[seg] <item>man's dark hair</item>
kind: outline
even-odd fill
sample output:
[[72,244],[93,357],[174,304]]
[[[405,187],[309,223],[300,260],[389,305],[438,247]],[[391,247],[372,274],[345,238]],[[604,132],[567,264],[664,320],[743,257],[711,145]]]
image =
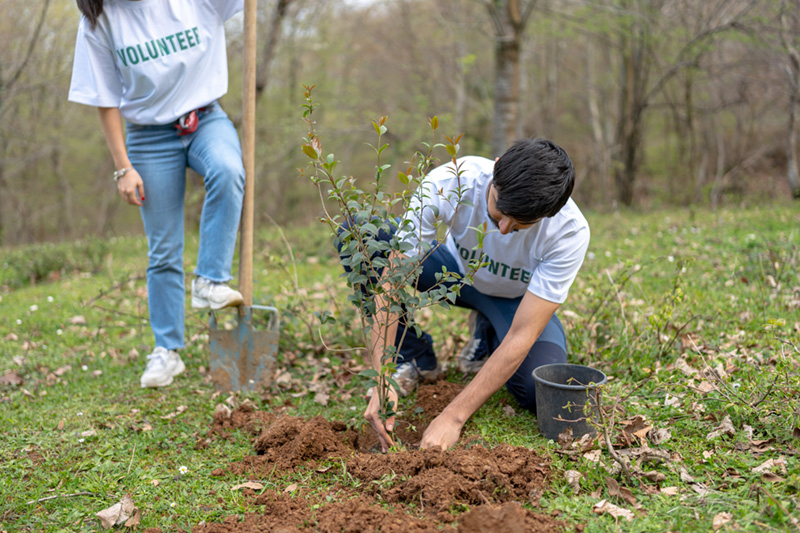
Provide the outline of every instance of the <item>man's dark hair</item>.
[[92,28],[96,26],[98,19],[103,12],[104,5],[103,4],[103,0],[77,0],[77,5],[82,14],[87,18]]
[[544,217],[551,217],[558,213],[568,200],[574,187],[575,172],[571,159],[561,147],[547,139],[530,139],[517,142],[496,161],[494,168],[494,184],[497,190],[496,208],[502,213],[524,224],[533,222]]

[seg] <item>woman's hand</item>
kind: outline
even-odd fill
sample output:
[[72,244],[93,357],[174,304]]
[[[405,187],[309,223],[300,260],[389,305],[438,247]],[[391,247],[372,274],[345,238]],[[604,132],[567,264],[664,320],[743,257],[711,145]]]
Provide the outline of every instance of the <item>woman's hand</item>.
[[[364,414],[365,418],[369,421],[373,429],[378,436],[383,453],[387,452],[394,444],[389,434],[394,429],[395,417],[391,416],[386,419],[385,424],[380,413],[380,396],[374,388],[369,400],[368,406]],[[396,411],[398,403],[398,396],[395,390],[389,386],[388,395],[388,401],[393,403],[393,411]]]
[[142,179],[138,172],[133,168],[117,180],[117,186],[120,196],[129,204],[137,206],[142,206],[145,199],[144,187]]

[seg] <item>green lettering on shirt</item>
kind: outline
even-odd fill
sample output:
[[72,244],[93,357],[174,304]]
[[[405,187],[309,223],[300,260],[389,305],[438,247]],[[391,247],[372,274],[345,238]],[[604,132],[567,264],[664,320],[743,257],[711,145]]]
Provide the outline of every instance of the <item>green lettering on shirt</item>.
[[119,48],[116,52],[122,62],[124,66],[128,66],[124,50]]
[[124,68],[142,63],[175,53],[193,48],[200,44],[200,39],[199,32],[197,27],[193,27],[159,38],[129,46],[115,50]]
[[157,40],[158,45],[161,55],[169,55],[170,53],[166,38],[162,38],[162,39]]
[[170,43],[172,47],[173,52],[177,52],[177,48],[173,39],[174,39],[174,35],[169,35],[164,38],[168,40],[169,40]]
[[126,48],[126,52],[129,62],[133,65],[137,65],[140,61],[135,49],[132,47],[128,47]]

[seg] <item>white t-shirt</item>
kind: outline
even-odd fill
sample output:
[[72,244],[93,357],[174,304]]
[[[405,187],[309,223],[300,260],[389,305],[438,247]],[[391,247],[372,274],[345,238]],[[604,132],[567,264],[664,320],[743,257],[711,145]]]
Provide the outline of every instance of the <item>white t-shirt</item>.
[[93,30],[84,16],[78,29],[69,100],[98,107],[118,107],[123,117],[130,123],[152,125],[169,124],[193,109],[204,106],[225,94],[228,86],[227,63],[224,22],[243,8],[243,0],[105,0],[103,13]]
[[[503,235],[488,215],[487,189],[493,178],[494,161],[486,158],[469,156],[457,160],[461,173],[457,178],[451,163],[435,168],[423,181],[412,201],[412,207],[406,214],[416,231],[402,232],[398,235],[415,248],[407,255],[417,255],[419,241],[430,243],[437,238],[436,231],[437,211],[440,224],[450,228],[445,245],[450,253],[459,259],[462,275],[466,272],[470,260],[478,257],[476,229],[486,223],[487,229],[483,243],[484,260],[490,264],[475,272],[473,286],[482,293],[500,297],[513,298],[523,296],[526,290],[545,300],[556,303],[563,303],[582,263],[589,244],[590,232],[588,223],[572,199],[553,217],[543,219],[531,227]],[[456,191],[460,188],[462,192],[461,203],[458,207]],[[420,211],[412,208],[423,204],[420,221]]]

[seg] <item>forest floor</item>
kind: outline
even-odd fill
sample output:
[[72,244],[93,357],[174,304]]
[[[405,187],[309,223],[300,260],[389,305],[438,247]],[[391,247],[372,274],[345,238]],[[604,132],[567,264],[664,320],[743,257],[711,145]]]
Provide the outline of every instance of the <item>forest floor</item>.
[[[424,386],[400,403],[396,450],[383,454],[361,414],[366,406],[360,322],[348,302],[337,260],[322,227],[295,228],[285,234],[266,229],[257,235],[255,266],[256,302],[277,306],[281,317],[280,344],[269,390],[231,394],[216,390],[209,370],[208,313],[187,311],[186,372],[164,389],[140,389],[139,377],[151,348],[145,283],[146,243],[139,237],[0,250],[0,531],[95,531],[115,522],[120,529],[214,532],[453,531],[781,531],[800,530],[800,213],[795,205],[708,212],[587,213],[593,235],[588,257],[559,315],[567,330],[571,361],[606,372],[597,438],[548,440],[539,434],[536,419],[502,389],[468,421],[459,444],[447,452],[417,449],[423,429],[470,380],[452,364],[467,339],[466,310],[433,308],[421,313],[422,324],[433,336],[446,379]],[[187,237],[186,272],[192,271],[197,235]],[[322,311],[330,311],[336,322],[319,322]],[[220,315],[223,326],[235,320],[233,312]]]

